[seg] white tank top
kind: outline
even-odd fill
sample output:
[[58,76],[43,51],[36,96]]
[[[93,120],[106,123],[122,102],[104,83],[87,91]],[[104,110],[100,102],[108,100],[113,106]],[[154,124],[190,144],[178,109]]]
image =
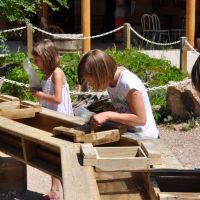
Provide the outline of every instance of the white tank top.
[[[54,110],[58,112],[63,113],[67,115],[73,115],[73,112],[71,100],[69,92],[69,86],[67,82],[63,85],[62,90],[62,100],[60,104],[56,104],[43,100],[40,101],[41,105],[46,108],[48,108],[52,110]],[[43,80],[42,83],[42,91],[47,94],[50,95],[54,95],[54,83],[52,81],[52,76],[50,76],[47,80]]]

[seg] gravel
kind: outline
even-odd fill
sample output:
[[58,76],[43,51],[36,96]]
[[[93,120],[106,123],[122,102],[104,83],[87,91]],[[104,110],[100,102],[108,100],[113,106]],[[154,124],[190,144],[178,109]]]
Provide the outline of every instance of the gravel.
[[[164,125],[159,125],[158,128],[160,132],[161,140],[163,140],[167,146],[181,163],[184,167],[191,168],[200,168],[200,126],[196,126],[196,127],[188,131],[180,131],[180,125],[172,125],[168,126]],[[43,194],[48,193],[51,183],[51,177],[48,175],[30,166],[27,166],[27,176],[28,192],[21,194],[16,194],[15,192],[11,192],[4,194],[0,193],[0,200],[36,200],[41,198]]]

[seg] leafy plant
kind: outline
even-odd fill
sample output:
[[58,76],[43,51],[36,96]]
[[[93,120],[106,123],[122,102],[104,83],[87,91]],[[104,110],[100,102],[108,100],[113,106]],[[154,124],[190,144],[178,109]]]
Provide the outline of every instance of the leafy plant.
[[[18,97],[21,99],[34,100],[34,99],[31,94],[30,95],[29,89],[24,86],[19,86],[16,84],[5,83],[2,85],[1,92],[3,93]],[[27,75],[23,69],[22,67],[16,67],[14,68],[9,70],[4,76],[10,80],[26,84],[28,83],[28,79]]]
[[26,23],[28,23],[31,16],[32,16],[37,13],[37,12],[41,7],[43,4],[44,3],[48,4],[52,10],[57,11],[55,10],[59,10],[59,6],[57,5],[60,5],[66,8],[67,8],[67,0],[55,0],[57,1],[49,0],[43,0],[45,1],[39,0],[34,0],[30,1],[24,0],[1,0],[0,5],[0,18],[6,20],[13,22]]
[[178,69],[174,66],[171,66],[170,62],[165,60],[159,59],[151,58],[147,55],[138,51],[139,50],[133,49],[127,49],[123,51],[109,50],[106,52],[109,54],[114,58],[118,65],[120,65],[124,66],[134,73],[139,76],[141,80],[145,83],[148,83],[147,86],[150,87],[165,85],[166,84],[170,81],[177,81],[182,80],[188,75],[183,73]]
[[77,67],[79,59],[78,55],[75,53],[65,53],[67,54],[63,54],[61,60],[61,67],[65,74],[68,82],[71,89],[75,89],[76,85],[77,87],[78,82],[77,71]]

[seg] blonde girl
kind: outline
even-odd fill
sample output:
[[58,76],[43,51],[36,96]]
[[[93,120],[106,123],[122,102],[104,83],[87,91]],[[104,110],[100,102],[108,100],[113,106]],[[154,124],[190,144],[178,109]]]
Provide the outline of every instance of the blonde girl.
[[90,120],[91,125],[93,129],[95,129],[102,124],[107,121],[112,121],[116,122],[121,123],[128,126],[129,131],[134,134],[134,133],[142,137],[157,138],[159,137],[158,129],[157,129],[153,115],[147,92],[141,80],[134,74],[124,67],[119,67],[112,58],[112,57],[100,50],[96,49],[90,51],[83,56],[78,66],[78,72],[79,82],[81,83],[84,81],[88,82],[94,89],[98,90],[102,90],[107,89],[109,95],[111,99],[114,109],[114,111],[108,111],[96,114]]

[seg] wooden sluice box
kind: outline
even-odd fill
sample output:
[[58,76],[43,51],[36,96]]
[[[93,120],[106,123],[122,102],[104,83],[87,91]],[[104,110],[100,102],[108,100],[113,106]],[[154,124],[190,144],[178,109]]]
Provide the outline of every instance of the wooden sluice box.
[[[155,169],[171,168],[172,169],[182,169],[181,165],[164,145],[157,140],[153,141],[146,140],[138,142],[124,139],[121,135],[125,131],[124,127],[109,125],[101,127],[96,133],[91,133],[86,123],[77,117],[69,117],[41,107],[37,104],[32,102],[20,102],[16,108],[15,105],[18,100],[13,97],[5,96],[1,96],[0,101],[0,111],[10,111],[8,116],[5,112],[0,117],[0,150],[25,164],[28,164],[51,175],[59,178],[62,180],[64,195],[64,200],[88,200],[111,199],[115,200],[138,199],[138,200],[159,199],[163,189],[157,190],[150,177],[151,171]],[[35,114],[21,114],[23,109],[29,108],[33,109]],[[90,143],[85,145],[85,151],[81,147],[80,143]]]

